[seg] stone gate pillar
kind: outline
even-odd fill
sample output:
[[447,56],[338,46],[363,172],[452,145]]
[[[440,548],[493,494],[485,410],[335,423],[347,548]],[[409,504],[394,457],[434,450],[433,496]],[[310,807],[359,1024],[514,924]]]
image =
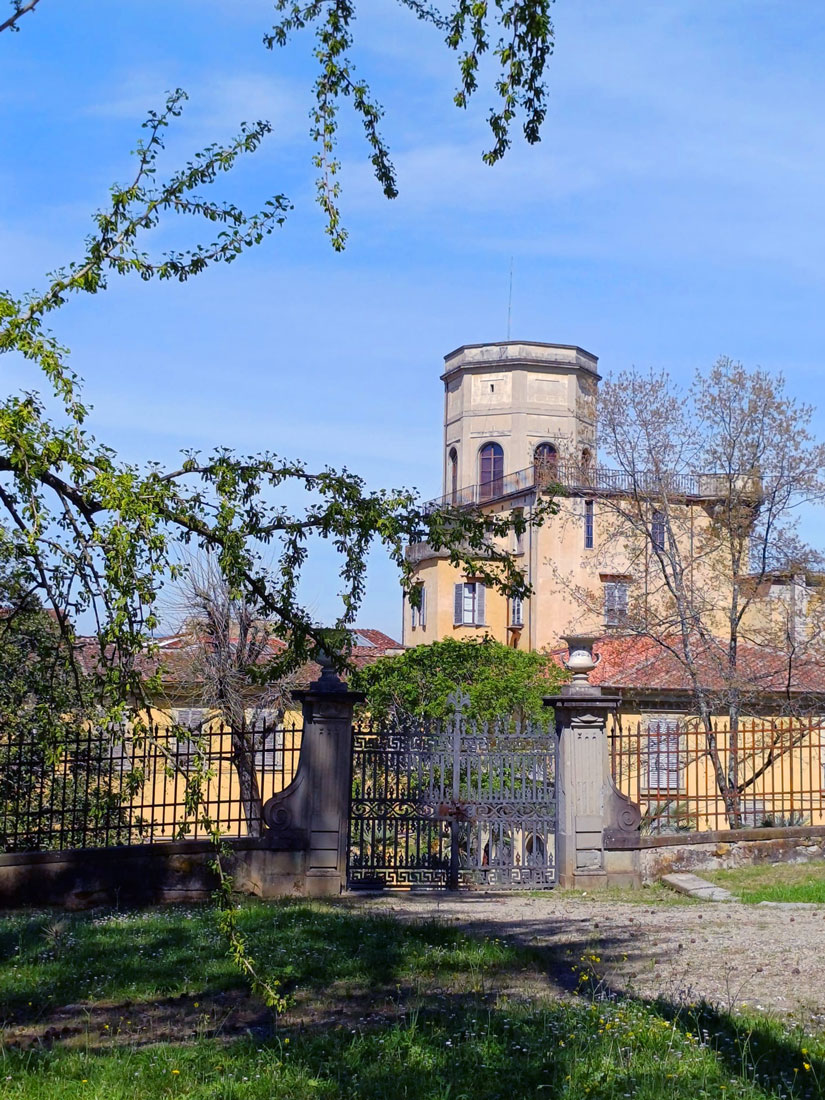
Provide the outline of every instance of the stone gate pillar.
[[589,683],[588,675],[596,665],[592,655],[593,637],[571,636],[564,639],[569,645],[569,658],[565,665],[574,673],[572,681],[563,686],[559,695],[545,697],[544,704],[555,708],[557,737],[556,786],[557,807],[556,858],[559,885],[567,887],[586,888],[609,885],[641,885],[638,849],[632,842],[638,835],[641,816],[638,807],[615,787],[610,766],[606,730],[608,717],[617,709],[620,697],[607,694],[599,687]]
[[354,705],[364,699],[363,693],[350,691],[339,678],[330,664],[326,663],[319,678],[305,690],[293,693],[303,705],[303,729],[298,770],[293,781],[287,789],[269,800],[264,808],[264,818],[269,827],[273,848],[303,850],[304,893],[308,896],[336,895],[346,888],[350,800],[352,781],[352,734]]

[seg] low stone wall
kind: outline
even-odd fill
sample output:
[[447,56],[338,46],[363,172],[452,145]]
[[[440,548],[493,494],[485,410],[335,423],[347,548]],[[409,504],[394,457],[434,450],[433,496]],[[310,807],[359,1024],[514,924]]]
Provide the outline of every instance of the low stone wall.
[[[102,905],[136,906],[163,903],[208,900],[218,883],[212,864],[215,849],[206,841],[181,841],[113,848],[0,854],[0,907],[51,906],[80,909]],[[237,891],[263,897],[306,896],[319,892],[317,879],[306,875],[307,860],[305,850],[273,850],[265,838],[228,841],[227,867]]]
[[641,873],[644,884],[654,882],[666,874],[677,871],[692,871],[696,872],[734,868],[761,863],[782,862],[795,863],[816,861],[825,858],[825,826],[792,828],[762,828],[661,836],[640,836],[638,840]]

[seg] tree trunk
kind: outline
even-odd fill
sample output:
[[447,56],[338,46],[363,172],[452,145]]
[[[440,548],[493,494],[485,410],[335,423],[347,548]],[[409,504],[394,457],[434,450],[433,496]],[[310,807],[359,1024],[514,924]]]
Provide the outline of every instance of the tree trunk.
[[231,732],[232,743],[232,759],[238,777],[241,801],[249,837],[260,837],[263,832],[262,801],[255,764],[254,735],[235,730]]

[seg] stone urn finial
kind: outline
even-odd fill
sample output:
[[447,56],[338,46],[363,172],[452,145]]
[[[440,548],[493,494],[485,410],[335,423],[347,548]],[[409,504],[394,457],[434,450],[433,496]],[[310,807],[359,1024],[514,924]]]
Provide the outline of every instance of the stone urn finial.
[[569,652],[568,659],[564,662],[564,667],[573,673],[572,687],[589,685],[589,675],[602,658],[600,653],[594,658],[592,650],[596,637],[588,635],[571,635],[562,637],[567,644]]
[[322,670],[319,678],[310,684],[311,690],[318,692],[343,692],[347,691],[347,685],[339,678],[330,655],[322,648],[318,648],[314,656],[315,660]]

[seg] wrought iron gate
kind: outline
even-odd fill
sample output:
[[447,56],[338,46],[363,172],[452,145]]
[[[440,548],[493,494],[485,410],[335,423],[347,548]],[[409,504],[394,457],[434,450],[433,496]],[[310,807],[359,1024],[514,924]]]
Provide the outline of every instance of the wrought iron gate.
[[555,883],[555,734],[535,723],[473,728],[458,720],[446,724],[397,723],[385,726],[357,727],[354,731],[353,772],[348,871],[351,888],[428,886],[456,888],[461,885],[530,888],[547,888]]

